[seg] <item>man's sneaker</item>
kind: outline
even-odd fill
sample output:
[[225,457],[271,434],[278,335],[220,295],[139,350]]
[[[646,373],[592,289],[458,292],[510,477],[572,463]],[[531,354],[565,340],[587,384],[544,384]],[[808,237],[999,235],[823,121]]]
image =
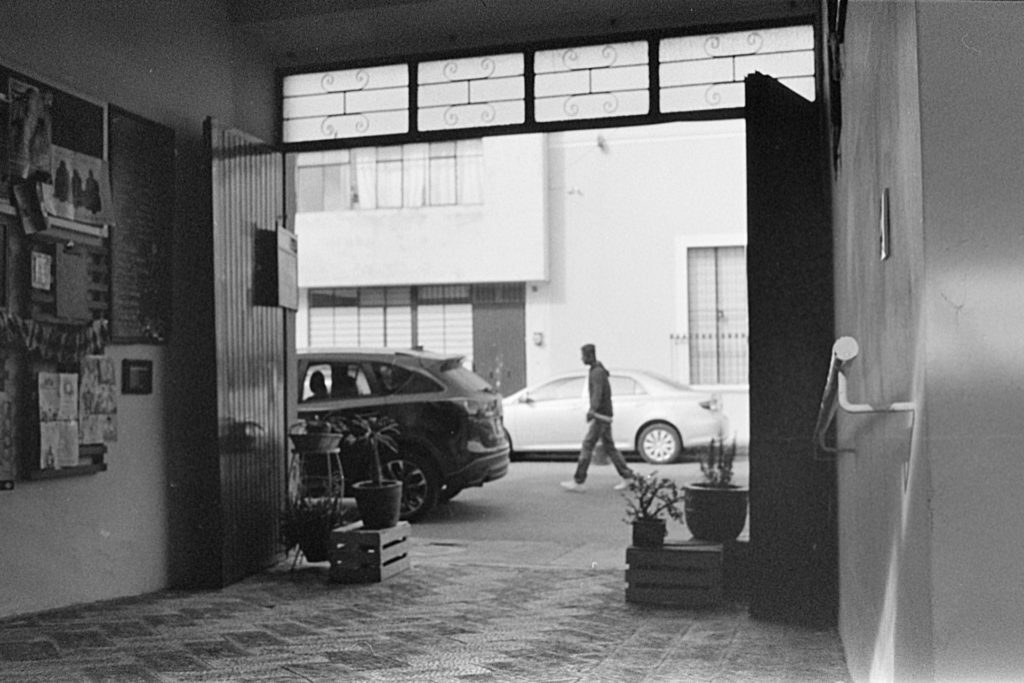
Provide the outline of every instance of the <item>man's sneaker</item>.
[[618,491],[626,490],[629,486],[633,478],[624,478],[612,488],[615,490]]
[[577,492],[583,492],[585,488],[584,484],[579,483],[574,480],[567,481],[561,482],[561,486],[567,490]]

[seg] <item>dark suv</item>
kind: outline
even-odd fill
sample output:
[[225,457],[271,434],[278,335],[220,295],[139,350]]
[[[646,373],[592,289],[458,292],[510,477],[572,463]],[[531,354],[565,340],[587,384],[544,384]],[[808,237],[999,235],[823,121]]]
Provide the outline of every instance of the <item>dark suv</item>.
[[[478,486],[506,475],[509,465],[510,445],[503,430],[501,397],[486,380],[461,365],[464,358],[414,350],[355,349],[322,351],[304,350],[298,351],[299,417],[313,419],[348,414],[386,415],[399,423],[398,454],[382,453],[386,476],[403,481],[402,520],[416,520],[428,512],[439,500],[450,500],[465,487]],[[347,486],[369,477],[364,463],[342,450],[342,468]]]

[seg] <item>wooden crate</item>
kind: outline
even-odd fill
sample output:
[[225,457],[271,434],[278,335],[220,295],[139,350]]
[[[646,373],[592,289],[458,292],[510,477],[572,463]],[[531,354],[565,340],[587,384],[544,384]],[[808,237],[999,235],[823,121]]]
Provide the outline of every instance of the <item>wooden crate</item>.
[[409,568],[411,564],[409,553],[411,527],[408,522],[399,522],[397,526],[378,530],[364,530],[361,522],[357,522],[331,531],[329,577],[331,581],[345,583],[356,583],[379,582]]
[[627,547],[626,598],[627,602],[693,607],[711,606],[721,602],[723,595],[723,544],[692,541],[666,543],[662,548],[642,548],[633,546]]

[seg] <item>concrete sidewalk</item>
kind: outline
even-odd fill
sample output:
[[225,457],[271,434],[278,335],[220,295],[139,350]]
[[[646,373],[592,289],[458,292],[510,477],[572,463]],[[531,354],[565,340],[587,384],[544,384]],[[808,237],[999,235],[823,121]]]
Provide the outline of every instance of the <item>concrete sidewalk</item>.
[[623,556],[593,547],[511,541],[450,541],[412,538],[412,568],[377,584],[343,585],[327,581],[327,565],[284,562],[272,570],[218,591],[158,593],[0,621],[0,678],[6,682],[41,681],[612,681],[848,681],[839,639],[833,630],[805,629],[753,621],[740,603],[705,611],[640,606],[624,602]]

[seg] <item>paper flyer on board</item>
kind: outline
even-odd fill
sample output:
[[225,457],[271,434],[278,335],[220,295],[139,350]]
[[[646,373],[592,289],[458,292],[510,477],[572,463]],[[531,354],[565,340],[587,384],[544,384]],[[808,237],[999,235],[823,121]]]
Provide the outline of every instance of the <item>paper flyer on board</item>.
[[98,444],[117,440],[117,389],[113,360],[103,356],[86,356],[81,363],[81,379],[79,395],[79,418],[80,442],[84,444]]

